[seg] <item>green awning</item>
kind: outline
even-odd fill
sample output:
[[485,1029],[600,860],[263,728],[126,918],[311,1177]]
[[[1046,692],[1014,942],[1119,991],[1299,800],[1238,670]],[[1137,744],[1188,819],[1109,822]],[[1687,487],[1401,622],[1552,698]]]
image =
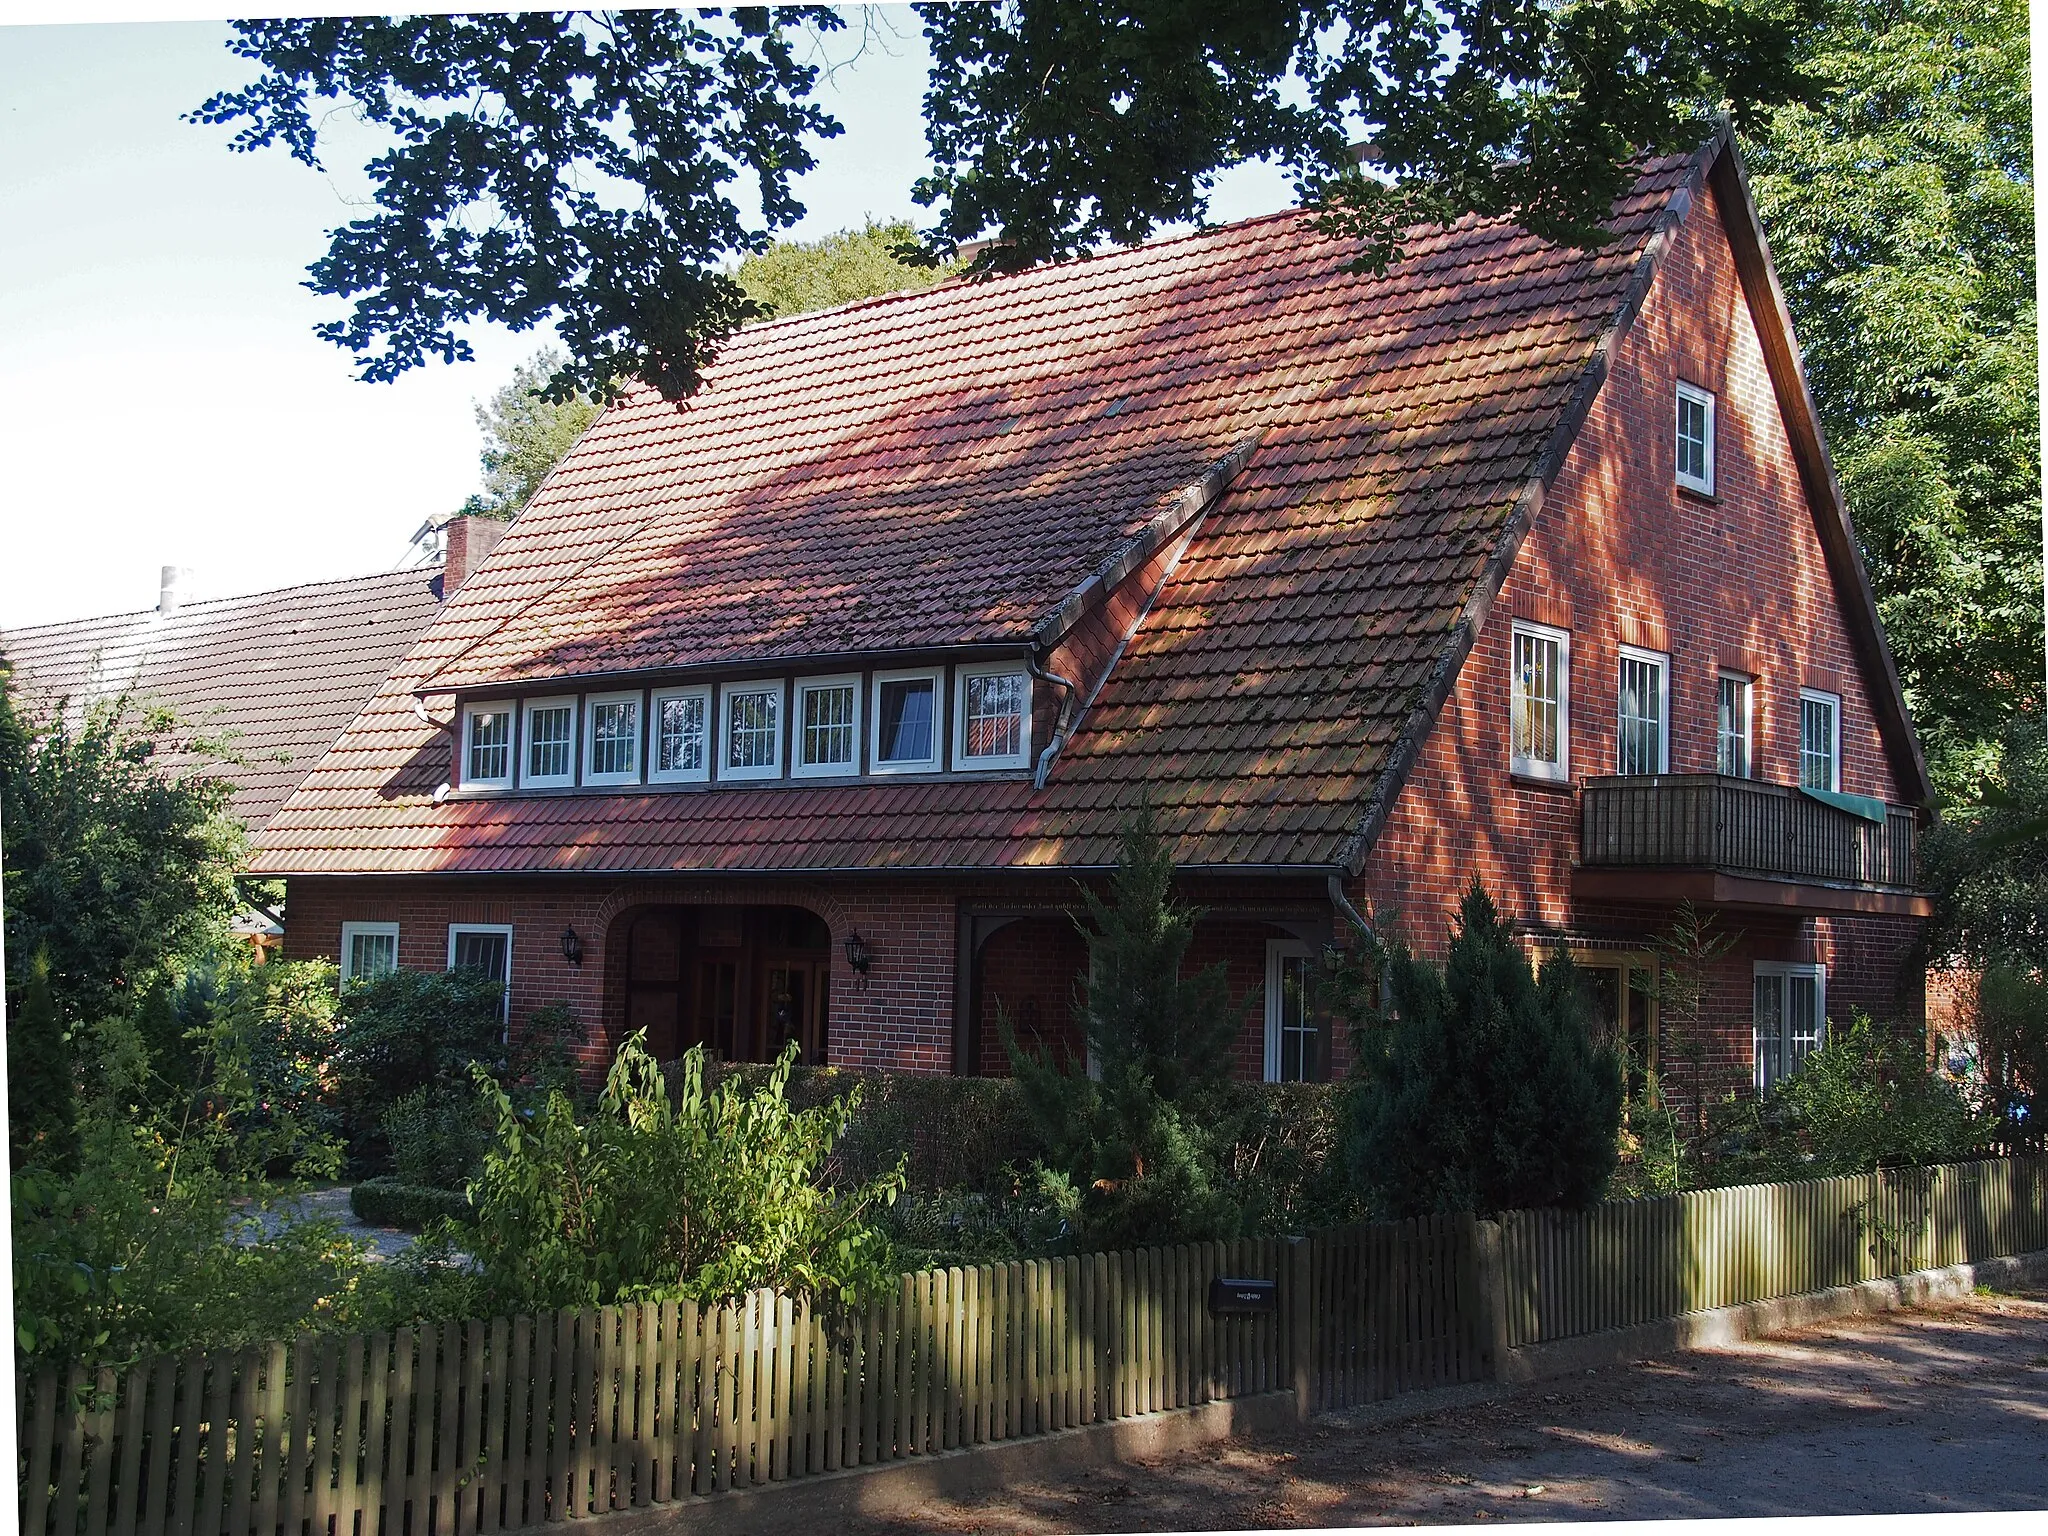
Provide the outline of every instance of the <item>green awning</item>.
[[1808,796],[1843,812],[1880,825],[1885,823],[1887,815],[1887,804],[1880,798],[1804,787],[1802,792]]

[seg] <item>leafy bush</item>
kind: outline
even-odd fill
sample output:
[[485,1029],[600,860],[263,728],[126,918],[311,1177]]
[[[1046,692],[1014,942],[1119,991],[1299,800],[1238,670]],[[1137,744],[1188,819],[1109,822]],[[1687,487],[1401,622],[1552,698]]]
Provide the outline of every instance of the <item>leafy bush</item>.
[[484,1070],[473,1074],[496,1111],[496,1136],[472,1191],[478,1222],[472,1243],[482,1291],[498,1309],[531,1310],[677,1297],[725,1299],[762,1285],[815,1294],[829,1303],[850,1303],[894,1278],[889,1242],[871,1217],[901,1191],[901,1170],[850,1188],[831,1188],[821,1174],[853,1111],[860,1090],[812,1109],[793,1108],[784,1093],[795,1051],[786,1052],[764,1085],[750,1093],[732,1078],[707,1091],[700,1048],[685,1055],[675,1096],[637,1033],[620,1049],[595,1113],[580,1124],[568,1096],[554,1092],[529,1121]]
[[1459,930],[1441,968],[1390,943],[1384,951],[1391,1007],[1369,1019],[1361,1034],[1351,1162],[1361,1190],[1376,1211],[1390,1217],[1559,1205],[1585,1207],[1601,1199],[1616,1162],[1623,1093],[1620,1059],[1612,1048],[1594,1045],[1574,967],[1560,949],[1536,973],[1488,894],[1475,882],[1462,901]]
[[1929,1065],[1919,1032],[1887,1027],[1858,1010],[1846,1029],[1833,1028],[1825,1045],[1807,1055],[1800,1070],[1779,1079],[1764,1096],[1730,1099],[1714,1116],[1716,1136],[1706,1178],[1720,1184],[1841,1175],[1967,1159],[1990,1150],[1996,1119],[1972,1107],[1959,1087],[1942,1079]]
[[226,1027],[201,1041],[202,1093],[166,1104],[146,1080],[150,1053],[131,1020],[115,1018],[85,1032],[101,1085],[79,1118],[78,1157],[72,1170],[32,1168],[14,1176],[12,1211],[16,1345],[27,1356],[110,1364],[188,1347],[233,1348],[306,1329],[349,1325],[365,1273],[364,1252],[327,1221],[286,1221],[283,1208],[296,1190],[265,1179],[266,1170],[282,1160],[294,1174],[324,1175],[333,1169],[339,1152],[316,1130],[287,1111],[259,1116],[247,1072],[219,1063],[241,1049]]
[[443,1220],[465,1222],[473,1218],[473,1210],[464,1192],[428,1185],[408,1183],[397,1177],[380,1177],[359,1181],[350,1190],[350,1206],[357,1218],[370,1225],[393,1227],[416,1232],[423,1231]]
[[479,1061],[495,1065],[505,1058],[502,988],[495,980],[465,971],[429,972],[398,970],[349,986],[343,997],[333,1059],[336,1096],[342,1110],[351,1159],[361,1169],[388,1169],[391,1150],[385,1135],[385,1117],[400,1099],[424,1087],[466,1094],[471,1066]]
[[463,1094],[438,1086],[419,1088],[399,1099],[385,1115],[384,1128],[396,1184],[460,1192],[477,1172],[490,1142],[492,1127],[472,1085]]
[[1174,867],[1150,815],[1141,813],[1125,821],[1108,900],[1083,887],[1090,978],[1076,1010],[1089,1059],[1056,1061],[1049,1051],[1023,1049],[1002,1021],[1005,1046],[1047,1170],[1071,1186],[1078,1242],[1099,1248],[1234,1237],[1244,1229],[1244,1207],[1229,1185],[1223,1156],[1235,1139],[1228,1121],[1231,1054],[1244,1010],[1229,992],[1223,963],[1186,975],[1182,967],[1201,913],[1173,901]]

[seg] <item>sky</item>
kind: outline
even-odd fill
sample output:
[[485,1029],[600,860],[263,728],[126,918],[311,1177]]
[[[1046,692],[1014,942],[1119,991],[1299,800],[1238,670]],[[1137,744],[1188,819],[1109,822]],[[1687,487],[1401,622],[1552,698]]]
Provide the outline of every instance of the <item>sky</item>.
[[[312,334],[345,308],[300,286],[332,228],[355,217],[370,138],[343,139],[324,176],[276,151],[229,153],[229,130],[178,121],[211,92],[246,82],[253,67],[227,52],[223,22],[0,25],[0,509],[0,628],[154,607],[162,565],[184,566],[188,596],[228,595],[394,568],[412,555],[408,540],[425,518],[454,509],[480,482],[474,411],[546,337],[475,327],[475,362],[418,368],[391,385],[356,382],[348,353]],[[918,216],[909,190],[926,165],[919,108],[928,56],[908,8],[879,8],[888,28],[823,82],[820,98],[847,131],[818,147],[819,167],[798,185],[809,213],[791,235],[808,239],[875,219]],[[1292,201],[1278,173],[1252,166],[1220,181],[1211,214],[1220,221],[1272,211]]]

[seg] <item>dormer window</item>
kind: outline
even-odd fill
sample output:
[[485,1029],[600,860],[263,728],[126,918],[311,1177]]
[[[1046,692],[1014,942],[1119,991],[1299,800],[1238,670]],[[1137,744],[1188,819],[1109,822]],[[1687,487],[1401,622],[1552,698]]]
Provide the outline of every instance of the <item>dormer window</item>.
[[736,780],[775,778],[781,774],[781,718],[782,686],[780,682],[730,685],[723,692],[722,748],[719,777]]
[[640,696],[639,692],[591,696],[587,701],[587,759],[584,782],[594,784],[636,783],[640,776]]
[[876,773],[935,771],[939,766],[939,726],[937,706],[940,676],[936,671],[877,673],[875,684],[875,730],[873,766]]
[[960,668],[958,678],[957,726],[954,753],[956,767],[978,769],[1018,768],[1028,765],[1030,746],[1030,681],[1028,672],[1011,665]]
[[796,727],[794,773],[800,776],[850,775],[858,771],[860,679],[856,676],[804,679],[797,684]]
[[701,687],[655,691],[651,709],[652,742],[650,749],[650,779],[657,782],[703,782],[710,777],[710,689]]
[[527,701],[525,712],[524,748],[520,779],[521,787],[534,788],[567,787],[575,782],[576,757],[574,744],[577,707],[575,698],[563,697]]
[[513,708],[509,703],[468,705],[464,710],[462,779],[465,786],[486,787],[507,785],[511,777],[512,733]]
[[1681,487],[1706,495],[1714,494],[1715,470],[1715,396],[1709,392],[1681,382],[1676,389],[1676,480]]

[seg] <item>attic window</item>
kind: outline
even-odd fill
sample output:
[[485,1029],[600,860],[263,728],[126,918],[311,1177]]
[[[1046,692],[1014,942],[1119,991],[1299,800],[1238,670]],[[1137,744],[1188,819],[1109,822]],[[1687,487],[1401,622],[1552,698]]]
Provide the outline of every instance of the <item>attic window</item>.
[[584,778],[587,783],[630,783],[638,781],[640,770],[640,722],[641,694],[635,692],[591,696],[587,701],[588,719],[586,738],[589,746]]
[[797,684],[796,730],[794,771],[798,776],[847,775],[858,771],[860,679],[856,676],[805,679]]
[[1707,495],[1715,494],[1715,397],[1709,392],[1681,382],[1676,389],[1676,480],[1681,487]]
[[939,723],[937,710],[940,674],[936,671],[877,673],[875,683],[875,737],[873,757],[875,772],[910,772],[935,770],[939,765]]
[[522,787],[562,787],[575,782],[576,757],[574,745],[577,704],[571,696],[528,701],[525,712],[524,749],[520,780]]
[[781,682],[731,685],[724,690],[723,747],[720,763],[720,778],[737,780],[773,778],[781,774]]
[[710,689],[701,687],[654,692],[650,721],[654,738],[650,745],[650,779],[665,782],[704,782],[710,775]]
[[481,704],[465,707],[464,714],[462,781],[467,786],[502,786],[509,783],[511,775],[512,731],[513,710],[511,704]]
[[954,760],[957,767],[983,769],[1024,767],[1028,764],[1030,741],[1030,690],[1028,673],[1013,665],[960,668]]

